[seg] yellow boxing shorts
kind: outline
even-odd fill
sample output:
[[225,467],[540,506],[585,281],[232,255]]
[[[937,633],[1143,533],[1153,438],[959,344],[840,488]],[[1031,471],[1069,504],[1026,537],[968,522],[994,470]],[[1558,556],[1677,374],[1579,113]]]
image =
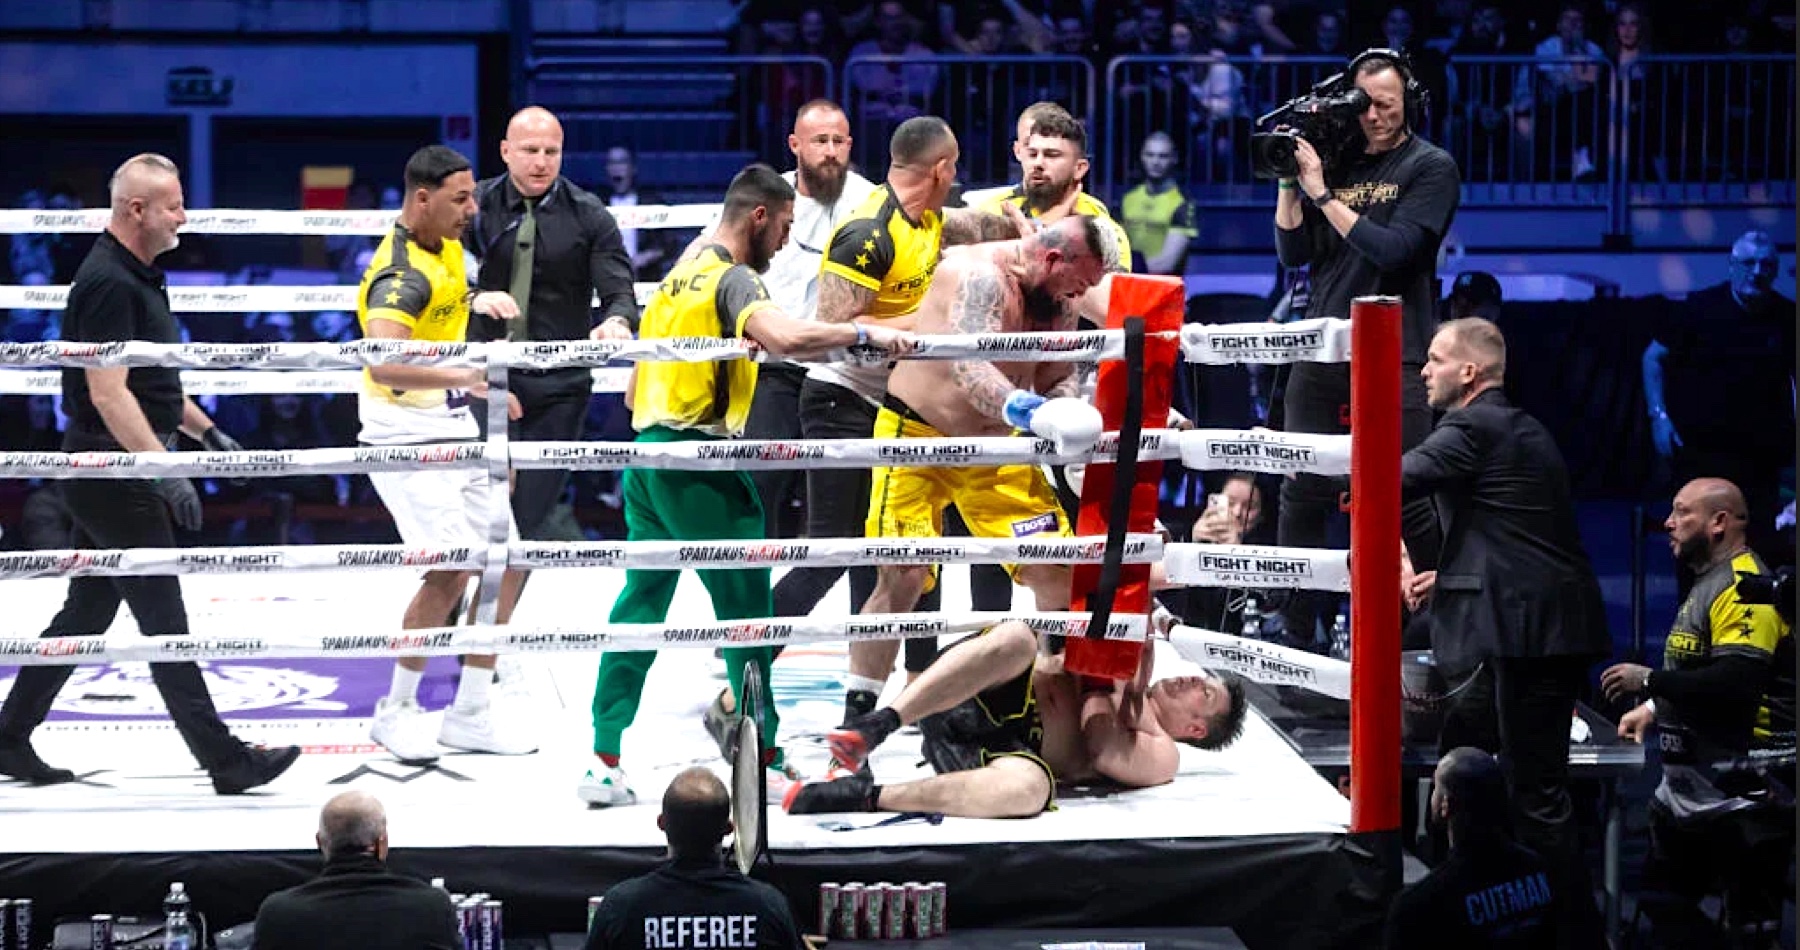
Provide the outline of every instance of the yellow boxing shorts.
[[[865,529],[868,537],[942,537],[944,510],[954,503],[973,537],[984,538],[1016,538],[1034,535],[1069,537],[1072,533],[1062,506],[1046,473],[1037,464],[965,467],[877,467],[872,469],[871,500]],[[878,413],[873,438],[902,440],[944,437],[909,408],[890,395]],[[1006,569],[1017,581],[1017,565],[1007,564]]]

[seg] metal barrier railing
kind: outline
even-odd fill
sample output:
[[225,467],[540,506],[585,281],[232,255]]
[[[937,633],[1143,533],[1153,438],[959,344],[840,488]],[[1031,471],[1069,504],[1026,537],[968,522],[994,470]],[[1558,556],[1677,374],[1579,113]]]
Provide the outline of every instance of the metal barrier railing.
[[1011,150],[1019,112],[1038,99],[1057,102],[1095,129],[1095,76],[1090,62],[1074,56],[856,56],[843,65],[841,99],[851,118],[855,160],[866,176],[876,181],[886,174],[890,133],[905,119],[921,114],[940,115],[956,131],[961,151],[961,180],[971,188],[1004,184],[1018,177]]
[[[613,145],[627,145],[640,155],[640,175],[667,189],[693,187],[722,191],[739,158],[762,160],[784,169],[791,161],[786,143],[795,111],[809,99],[836,94],[836,73],[830,61],[816,57],[736,56],[684,56],[624,57],[612,56],[537,57],[528,64],[529,101],[557,110],[565,129],[565,153],[581,167]],[[723,154],[719,169],[707,162],[663,164],[647,175],[642,157],[645,153],[688,156]]]
[[1692,56],[1645,56],[1619,72],[1616,79],[1622,124],[1620,166],[1630,202],[1759,200],[1792,205],[1796,167],[1795,124],[1796,59],[1792,56]]

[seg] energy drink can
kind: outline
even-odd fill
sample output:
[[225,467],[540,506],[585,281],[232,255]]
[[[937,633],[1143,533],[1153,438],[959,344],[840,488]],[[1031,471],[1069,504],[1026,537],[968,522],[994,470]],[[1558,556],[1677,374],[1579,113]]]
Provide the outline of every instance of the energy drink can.
[[603,903],[603,896],[590,896],[587,902],[587,929],[591,934],[594,920]]
[[882,884],[871,884],[863,887],[863,901],[860,911],[856,935],[856,939],[880,939],[885,918],[886,892]]
[[12,950],[18,945],[13,942],[13,917],[12,900],[0,898],[0,950]]
[[457,911],[459,932],[464,950],[479,950],[479,929],[478,918],[479,900],[472,898],[465,898],[458,906]]
[[819,899],[818,934],[828,938],[836,935],[832,932],[837,916],[837,909],[841,898],[842,886],[834,882],[820,884]]
[[908,911],[906,899],[906,890],[903,885],[883,884],[886,905],[882,931],[882,940],[905,940]]
[[856,883],[842,884],[837,907],[837,916],[833,931],[829,936],[845,939],[856,939],[860,919],[862,915],[862,906],[865,898],[863,885]]
[[16,950],[30,950],[32,945],[33,901],[29,898],[18,898],[11,901],[14,939],[13,946]]
[[114,950],[114,916],[106,914],[97,914],[90,917],[90,950]]
[[502,950],[504,929],[503,922],[503,901],[490,899],[483,902],[481,912],[482,928],[482,950]]
[[933,929],[933,919],[931,911],[931,893],[929,888],[921,882],[907,882],[902,885],[906,912],[907,936],[916,939],[930,939]]
[[947,886],[945,882],[932,882],[928,885],[932,893],[932,918],[933,937],[947,935]]

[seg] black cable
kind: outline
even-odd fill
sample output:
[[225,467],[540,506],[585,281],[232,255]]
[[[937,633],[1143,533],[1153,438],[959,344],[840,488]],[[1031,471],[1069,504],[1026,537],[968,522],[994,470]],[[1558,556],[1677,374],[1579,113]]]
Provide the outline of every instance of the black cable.
[[1142,431],[1145,348],[1145,324],[1143,318],[1133,316],[1124,321],[1127,380],[1126,406],[1119,433],[1109,517],[1108,534],[1099,581],[1089,598],[1093,618],[1087,633],[1089,638],[1105,639],[1122,570],[1122,556],[1127,533]]

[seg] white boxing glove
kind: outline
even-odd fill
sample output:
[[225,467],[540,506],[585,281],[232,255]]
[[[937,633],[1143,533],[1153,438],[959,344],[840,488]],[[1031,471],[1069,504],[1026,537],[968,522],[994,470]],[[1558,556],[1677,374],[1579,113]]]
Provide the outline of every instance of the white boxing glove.
[[1102,418],[1096,408],[1083,400],[1072,398],[1046,400],[1043,396],[1023,390],[1015,390],[1006,400],[1004,410],[1005,419],[1011,425],[1052,441],[1058,455],[1080,455],[1094,448],[1103,430]]

